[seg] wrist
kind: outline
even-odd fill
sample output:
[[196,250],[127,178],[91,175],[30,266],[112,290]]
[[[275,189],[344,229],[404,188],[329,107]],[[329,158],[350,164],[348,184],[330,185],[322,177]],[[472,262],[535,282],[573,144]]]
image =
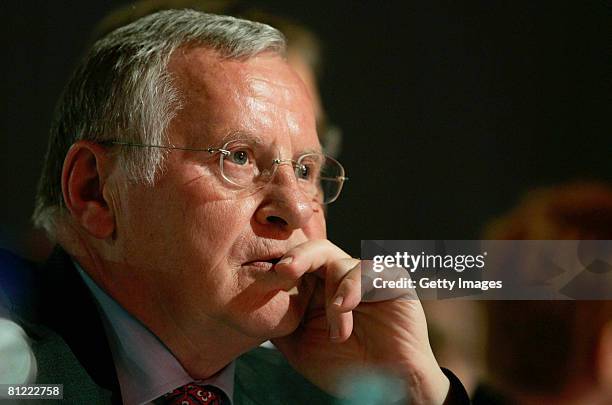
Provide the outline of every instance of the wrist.
[[427,405],[443,405],[450,388],[450,382],[439,366],[432,353],[431,357],[415,362],[407,367],[403,375],[411,401],[410,404]]

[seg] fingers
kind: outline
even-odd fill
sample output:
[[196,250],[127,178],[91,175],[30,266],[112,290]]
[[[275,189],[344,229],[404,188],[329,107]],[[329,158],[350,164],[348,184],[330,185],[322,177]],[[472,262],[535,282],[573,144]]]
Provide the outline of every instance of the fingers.
[[285,278],[289,281],[295,281],[307,273],[312,272],[325,279],[325,311],[328,323],[329,337],[332,341],[342,342],[350,337],[353,327],[353,320],[351,311],[358,305],[361,299],[361,271],[358,260],[353,258],[327,240],[312,240],[297,246],[288,251],[275,267],[275,271],[279,277]]
[[326,312],[329,328],[329,338],[333,341],[342,342],[348,339],[352,333],[353,323],[352,310],[360,303],[361,297],[361,280],[359,260],[350,258],[334,262],[327,270],[326,287]]
[[[361,302],[380,302],[400,299],[405,300],[419,300],[416,288],[405,283],[405,280],[411,279],[411,275],[402,267],[393,267],[387,268],[382,272],[375,272],[373,269],[372,260],[361,260],[362,287],[362,297]],[[393,287],[385,286],[385,282],[388,285],[393,285]]]
[[333,263],[328,267],[326,275],[326,299],[328,306],[339,312],[348,312],[358,305],[361,300],[361,268],[359,259],[348,258],[350,259],[342,259]]
[[314,272],[327,267],[327,265],[337,260],[350,258],[350,256],[339,248],[327,240],[312,240],[296,246],[289,250],[274,267],[274,270],[279,277],[285,278],[291,281],[295,281],[308,272]]

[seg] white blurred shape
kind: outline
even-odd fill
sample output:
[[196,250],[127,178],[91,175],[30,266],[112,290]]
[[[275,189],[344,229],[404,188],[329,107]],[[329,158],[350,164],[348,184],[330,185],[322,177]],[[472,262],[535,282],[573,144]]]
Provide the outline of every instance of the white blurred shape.
[[19,384],[34,383],[37,371],[36,360],[28,342],[28,338],[24,330],[14,322],[4,318],[0,318],[0,384]]

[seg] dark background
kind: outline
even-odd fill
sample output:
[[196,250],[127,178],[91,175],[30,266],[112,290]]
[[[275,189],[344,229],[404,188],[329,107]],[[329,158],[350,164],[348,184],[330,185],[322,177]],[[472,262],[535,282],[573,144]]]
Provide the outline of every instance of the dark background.
[[[611,5],[604,1],[589,2],[477,1],[467,2],[420,0],[389,2],[256,2],[308,25],[325,41],[325,68],[322,84],[323,101],[331,119],[344,130],[344,149],[340,157],[350,178],[340,199],[329,209],[330,239],[358,257],[360,239],[476,239],[483,224],[513,206],[522,194],[532,188],[575,179],[611,179],[612,56]],[[128,3],[124,1],[56,1],[2,3],[2,76],[0,166],[0,245],[38,259],[44,252],[41,233],[32,231],[29,222],[36,182],[42,162],[53,106],[95,23],[114,7]]]

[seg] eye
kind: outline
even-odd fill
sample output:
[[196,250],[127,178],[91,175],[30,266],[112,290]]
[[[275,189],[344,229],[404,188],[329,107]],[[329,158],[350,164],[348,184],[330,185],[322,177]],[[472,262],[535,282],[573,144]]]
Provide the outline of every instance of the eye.
[[236,150],[231,152],[229,156],[225,159],[229,159],[232,163],[243,166],[249,164],[250,159],[249,158],[249,154],[247,150]]
[[318,181],[321,173],[321,164],[322,160],[320,155],[315,154],[308,154],[304,155],[300,158],[295,166],[295,174],[297,179],[307,181],[313,183]]
[[298,179],[308,180],[311,176],[311,168],[308,166],[304,164],[299,164],[296,168],[296,175]]

